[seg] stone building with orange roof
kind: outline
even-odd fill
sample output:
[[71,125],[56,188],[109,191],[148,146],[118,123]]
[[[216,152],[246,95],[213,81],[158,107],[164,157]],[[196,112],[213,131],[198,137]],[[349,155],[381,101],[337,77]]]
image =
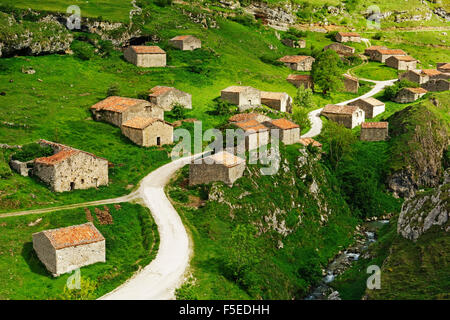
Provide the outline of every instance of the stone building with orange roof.
[[433,92],[447,91],[450,90],[450,84],[449,80],[439,79],[430,79],[429,81],[421,85],[421,89],[422,88],[428,91]]
[[338,32],[335,37],[336,41],[339,42],[361,42],[361,38],[360,34],[353,32]]
[[242,122],[236,122],[232,124],[237,128],[243,130],[244,134],[245,142],[245,146],[246,150],[253,150],[258,148],[269,143],[269,130],[266,126],[255,120],[249,120]]
[[156,146],[160,146],[173,143],[173,125],[163,120],[155,118],[149,118],[137,117],[127,121],[123,123],[121,129],[123,134],[136,144],[145,147]]
[[249,86],[231,86],[221,91],[221,99],[230,103],[238,106],[240,111],[243,111],[247,109],[259,107],[261,106],[261,94],[259,90]]
[[298,88],[301,86],[302,86],[306,89],[314,89],[314,83],[311,75],[304,75],[290,74],[287,78],[286,80]]
[[181,35],[173,38],[169,40],[169,44],[174,47],[181,50],[186,51],[190,51],[201,48],[201,40],[191,35]]
[[245,122],[251,120],[255,120],[258,122],[262,123],[262,122],[270,120],[271,118],[263,114],[259,113],[251,112],[253,113],[242,113],[236,114],[230,117],[228,120],[230,123]]
[[161,119],[164,119],[164,110],[161,108],[145,100],[114,96],[111,96],[93,105],[90,109],[93,115],[94,120],[108,122],[121,128],[122,123],[137,116],[144,117],[149,117]]
[[139,67],[166,67],[166,52],[158,46],[128,46],[124,51],[124,56],[126,60],[135,65]]
[[[300,126],[293,122],[286,119],[283,118],[279,119],[275,119],[264,123],[268,128],[273,129],[279,129],[279,138],[281,142],[286,145],[293,144],[299,142],[300,136]],[[273,136],[273,131],[272,134]]]
[[417,66],[417,60],[414,58],[410,56],[406,55],[395,55],[390,57],[385,60],[385,64],[390,67],[395,68],[395,69],[404,71],[405,70],[415,70]]
[[343,79],[345,91],[348,92],[354,93],[358,93],[359,87],[359,79],[350,75],[346,74],[345,73]]
[[82,267],[100,262],[106,262],[106,252],[105,239],[95,226],[90,222],[84,224],[71,226],[63,228],[47,230],[32,234],[33,248],[39,259],[45,266],[50,273],[55,277]]
[[399,49],[376,49],[378,50],[374,50],[373,55],[372,53],[371,59],[378,62],[385,63],[386,59],[390,58],[392,56],[406,56],[407,54],[403,50]]
[[163,109],[164,111],[168,111],[172,110],[173,106],[177,104],[181,105],[188,109],[192,109],[192,95],[188,93],[184,92],[173,87],[161,86],[156,86],[150,89],[149,97],[149,101],[158,107]]
[[261,91],[261,103],[271,108],[281,112],[286,112],[291,113],[292,111],[292,99],[287,93],[283,92],[271,92]]
[[399,91],[394,99],[395,102],[400,103],[410,103],[415,101],[419,99],[427,93],[428,91],[422,88],[403,88],[403,89]]
[[450,63],[446,63],[444,62],[442,63],[437,63],[437,70],[443,73],[450,73]]
[[373,57],[374,52],[381,49],[381,50],[385,50],[389,48],[385,46],[370,46],[370,47],[365,49],[364,54],[364,55],[368,56],[371,60],[373,60],[372,55]]
[[342,125],[347,128],[352,129],[357,126],[364,122],[365,116],[364,110],[356,106],[350,106],[348,105],[344,106],[334,105],[328,104],[330,105],[325,106],[321,112],[321,114],[329,119]]
[[206,184],[211,182],[220,181],[224,182],[226,184],[231,185],[243,175],[246,165],[245,159],[236,156],[226,151],[221,151],[215,154],[210,155],[201,159],[192,161],[189,167],[189,185]]
[[306,147],[309,145],[311,145],[315,147],[320,148],[322,147],[322,144],[319,142],[311,138],[300,138],[299,141],[299,143]]
[[298,71],[311,71],[312,67],[312,65],[315,60],[313,57],[309,56],[296,55],[294,56],[285,56],[279,59],[278,61],[282,62],[288,67],[293,70]]
[[360,140],[367,141],[383,141],[387,139],[388,137],[388,122],[365,122],[361,124]]
[[382,113],[385,111],[385,103],[382,102],[372,97],[368,97],[370,98],[361,98],[354,101],[348,104],[349,105],[357,106],[363,110],[364,110],[365,114],[365,118],[368,119],[373,118]]
[[344,57],[353,56],[351,55],[355,54],[355,48],[345,45],[341,43],[333,43],[329,45],[328,45],[323,48],[324,51],[328,50],[332,50],[336,52],[339,56]]

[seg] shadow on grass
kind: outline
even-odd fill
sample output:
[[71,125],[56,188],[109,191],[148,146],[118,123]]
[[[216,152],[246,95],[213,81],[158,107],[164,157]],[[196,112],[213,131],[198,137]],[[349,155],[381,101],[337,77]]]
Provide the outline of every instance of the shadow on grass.
[[21,252],[21,254],[24,259],[33,273],[44,276],[48,278],[53,278],[52,276],[47,270],[43,264],[39,259],[34,251],[32,242],[28,242],[26,243],[25,243]]

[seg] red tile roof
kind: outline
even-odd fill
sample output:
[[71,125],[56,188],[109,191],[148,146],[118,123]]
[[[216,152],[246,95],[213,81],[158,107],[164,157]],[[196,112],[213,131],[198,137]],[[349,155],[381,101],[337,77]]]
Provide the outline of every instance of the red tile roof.
[[221,164],[229,168],[236,166],[246,161],[243,159],[232,154],[226,151],[221,151],[217,153],[209,156],[206,158],[212,159],[214,163],[219,164]]
[[171,40],[176,41],[180,41],[188,39],[189,38],[194,36],[191,35],[179,35],[181,36],[177,36],[171,39]]
[[269,129],[257,121],[255,120],[247,120],[249,121],[233,123],[235,124],[234,125],[240,128],[245,131],[263,132],[268,130]]
[[42,231],[44,234],[50,241],[53,247],[57,250],[62,249],[67,247],[71,247],[80,245],[84,245],[101,241],[104,241],[105,239],[102,235],[92,223],[89,222],[84,224],[72,226],[64,228],[55,229]]
[[372,51],[382,49],[388,49],[387,47],[383,46],[372,46],[370,47],[365,49],[365,51]]
[[275,119],[271,121],[272,124],[277,127],[283,130],[287,130],[297,128],[299,128],[299,125],[289,120],[282,118],[280,119]]
[[353,32],[338,32],[341,36],[348,37],[359,37],[361,36],[357,33]]
[[151,89],[150,88],[150,92],[149,96],[156,97],[166,93],[170,91],[176,89],[172,87],[162,86],[156,86]]
[[407,55],[405,54],[407,53],[400,49],[378,49],[376,51],[384,55]]
[[418,87],[420,88],[405,88],[403,89],[411,92],[420,94],[429,92],[425,89]]
[[388,122],[364,122],[361,124],[361,128],[367,129],[368,128],[372,128],[383,129],[388,128]]
[[138,104],[143,103],[149,104],[149,101],[144,100],[114,96],[111,96],[93,105],[90,109],[97,110],[103,110],[121,113],[125,111],[129,108]]
[[239,93],[246,90],[250,88],[253,89],[252,87],[248,86],[230,86],[222,90],[222,92],[232,92]]
[[306,75],[290,74],[287,78],[287,80],[302,81],[312,81],[312,77],[310,75]]
[[271,92],[261,91],[261,100],[265,99],[266,100],[281,100],[287,96],[287,93],[281,92]]
[[151,125],[152,124],[159,121],[160,122],[171,125],[171,124],[163,120],[157,118],[145,117],[135,117],[123,123],[122,126],[123,126],[136,129],[144,129]]
[[450,63],[447,63],[442,65],[438,68],[444,70],[449,70],[450,72]]
[[50,165],[54,165],[59,163],[79,153],[79,151],[78,150],[68,149],[64,149],[59,152],[51,156],[38,158],[34,160],[37,163],[45,164]]
[[255,113],[242,113],[231,116],[229,119],[229,122],[240,122],[252,120],[256,120],[259,114]]
[[298,63],[312,57],[308,56],[294,55],[296,56],[285,56],[279,59],[280,62],[293,63]]
[[434,69],[423,69],[421,72],[426,75],[430,76],[434,76],[442,74],[443,73],[439,71]]
[[311,144],[316,147],[322,147],[322,144],[315,140],[311,138],[301,138],[299,141],[302,145],[307,146]]
[[323,108],[322,113],[342,114],[346,114],[350,115],[354,113],[358,108],[357,106],[352,106],[348,105],[344,106],[333,105],[329,104]]
[[384,103],[372,97],[368,97],[370,98],[365,98],[359,99],[357,100],[361,100],[373,106],[379,106],[384,105]]
[[408,61],[406,62],[413,61],[417,61],[416,59],[410,56],[400,55],[395,55],[389,58],[390,59],[395,59],[401,61]]
[[164,50],[157,46],[131,46],[131,48],[135,53],[140,54],[165,54],[166,52]]

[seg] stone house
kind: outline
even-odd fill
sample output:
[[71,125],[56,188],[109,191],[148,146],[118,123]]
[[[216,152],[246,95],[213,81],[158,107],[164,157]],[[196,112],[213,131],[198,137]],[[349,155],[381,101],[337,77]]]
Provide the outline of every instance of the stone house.
[[97,103],[90,108],[93,115],[94,120],[108,122],[121,128],[122,123],[137,116],[146,117],[152,117],[160,119],[164,119],[164,110],[145,100],[128,98],[115,96],[111,96]]
[[336,41],[339,42],[361,42],[361,37],[358,33],[350,32],[338,32],[336,35]]
[[245,147],[246,150],[253,150],[265,145],[269,144],[269,130],[267,127],[255,120],[251,120],[243,122],[234,122],[233,124],[237,129],[241,129],[244,131]]
[[309,145],[313,145],[314,147],[321,148],[322,146],[323,145],[319,142],[311,138],[300,138],[298,142],[306,147]]
[[292,48],[306,48],[306,40],[302,39],[291,39],[286,38],[281,40],[281,42],[285,45]]
[[123,134],[136,144],[145,147],[156,146],[160,146],[173,143],[173,125],[163,120],[155,118],[147,118],[137,117],[124,122],[121,128]]
[[328,104],[330,105],[325,106],[321,112],[321,114],[329,119],[342,125],[347,128],[352,129],[357,126],[364,122],[365,116],[364,110],[363,110],[356,106],[342,106],[334,105]]
[[166,67],[166,52],[158,46],[129,46],[124,51],[124,56],[126,60],[135,65],[139,67]]
[[184,92],[173,87],[157,86],[150,89],[149,100],[152,103],[165,111],[168,111],[172,110],[173,106],[177,104],[181,105],[188,109],[192,109],[192,95],[188,93]]
[[305,89],[314,89],[314,85],[312,77],[309,75],[304,75],[290,74],[287,78],[286,80],[298,88],[299,87],[303,85]]
[[403,73],[399,75],[399,80],[406,80],[420,84],[427,83],[425,82],[429,81],[429,76],[425,73],[420,70],[407,70],[409,71]]
[[446,91],[450,90],[450,83],[448,80],[440,79],[433,79],[421,85],[421,88],[431,92],[437,92]]
[[394,68],[398,70],[415,70],[417,66],[417,60],[410,56],[397,56],[395,55],[390,57],[385,60],[385,64],[390,67]]
[[231,185],[243,175],[246,165],[245,159],[236,156],[226,151],[221,151],[215,154],[207,156],[200,160],[195,160],[190,163],[189,168],[189,185],[206,184],[211,182],[220,181],[224,182],[226,184]]
[[427,93],[427,90],[426,90],[422,88],[404,88],[398,92],[394,100],[395,102],[400,103],[408,103],[413,102],[419,99]]
[[351,105],[356,106],[363,110],[364,110],[366,119],[370,119],[375,117],[385,111],[385,103],[382,102],[372,97],[368,97],[370,98],[362,98],[354,101],[348,104]]
[[191,35],[180,35],[182,36],[177,36],[169,40],[169,44],[178,49],[185,51],[190,51],[201,48],[201,40]]
[[244,122],[252,120],[254,120],[260,123],[271,120],[271,118],[265,115],[258,113],[240,113],[235,115],[234,115],[229,118],[229,122],[232,123]]
[[359,87],[359,82],[358,78],[345,74],[344,75],[344,87],[346,92],[357,93],[358,93]]
[[385,63],[386,59],[390,58],[392,56],[406,56],[407,54],[403,50],[399,49],[378,49],[373,52],[373,53],[371,57],[372,60],[377,61],[383,63]]
[[298,71],[311,71],[312,67],[312,65],[315,60],[314,58],[310,56],[305,56],[297,55],[295,56],[285,56],[279,59],[278,61],[282,62],[288,67],[293,70]]
[[380,50],[384,50],[388,49],[388,47],[382,46],[372,46],[370,47],[365,49],[364,54],[369,57],[369,59],[373,60],[373,56],[375,52],[376,51],[382,49]]
[[45,266],[50,273],[55,277],[82,267],[100,262],[106,262],[106,254],[105,239],[95,226],[90,222],[84,224],[71,226],[63,228],[47,230],[32,234],[33,248],[39,259]]
[[108,184],[108,168],[109,164],[108,160],[96,156],[90,153],[73,148],[60,144],[40,139],[39,144],[51,146],[55,153],[51,156],[38,158],[34,160],[34,164],[32,174],[48,185],[54,192],[60,192],[71,191],[77,189],[83,189],[94,188]]
[[249,86],[231,86],[221,91],[221,99],[230,103],[238,106],[241,112],[242,111],[250,108],[261,107],[261,95],[259,90]]
[[332,44],[325,46],[323,50],[325,51],[327,50],[331,50],[335,51],[338,55],[346,57],[351,56],[354,54],[355,54],[355,48],[348,46],[345,45],[341,43],[332,43]]
[[437,70],[443,73],[450,73],[450,63],[437,63]]
[[277,110],[281,112],[287,112],[291,113],[292,111],[292,99],[287,93],[283,92],[271,92],[261,91],[261,103],[273,109]]
[[388,137],[388,122],[365,122],[361,124],[360,140],[367,141],[383,141],[387,139]]
[[300,126],[295,123],[286,119],[275,119],[264,123],[268,128],[273,129],[279,129],[279,139],[283,144],[287,145],[294,144],[299,142],[300,136]]

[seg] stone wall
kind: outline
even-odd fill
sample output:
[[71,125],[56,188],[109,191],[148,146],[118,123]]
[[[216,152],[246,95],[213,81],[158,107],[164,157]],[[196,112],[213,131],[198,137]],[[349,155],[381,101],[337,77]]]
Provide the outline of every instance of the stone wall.
[[280,141],[287,145],[293,144],[299,142],[300,136],[300,128],[292,128],[294,129],[284,130],[280,130]]
[[363,110],[365,114],[365,119],[369,119],[373,118],[382,113],[385,111],[385,106],[384,104],[379,106],[374,106],[362,100],[357,100],[355,101],[350,103],[349,105],[356,106]]
[[115,112],[107,110],[92,110],[94,119],[97,121],[103,121],[121,127],[122,123],[136,117],[150,117],[164,120],[164,109],[150,105],[150,103],[143,102],[135,105],[129,108],[122,112]]
[[61,274],[67,273],[81,267],[89,265],[100,262],[106,262],[106,251],[105,240],[102,241],[100,241],[88,244],[64,248],[56,251],[56,270],[55,274],[58,276]]
[[356,81],[352,79],[345,77],[344,78],[344,83],[345,91],[348,92],[354,93],[358,93],[359,86],[359,82],[357,79]]
[[201,40],[198,39],[194,37],[190,37],[184,40],[170,40],[169,42],[172,46],[181,50],[186,51],[193,50],[201,48]]
[[325,116],[330,120],[334,121],[340,124],[341,124],[347,128],[352,129],[357,126],[364,122],[364,111],[360,110],[363,112],[362,117],[360,114],[358,117],[356,113],[355,113],[351,115],[345,114],[325,113],[322,114]]
[[410,103],[415,101],[419,99],[422,95],[416,94],[409,91],[405,91],[403,90],[399,92],[395,98],[394,101],[398,103]]
[[184,106],[185,108],[192,109],[192,98],[191,94],[175,89],[174,89],[155,97],[150,97],[150,101],[165,111],[170,111],[176,103]]
[[42,232],[32,234],[33,248],[37,255],[39,259],[45,266],[48,271],[53,274],[57,274],[56,251],[47,236]]
[[190,164],[189,171],[189,185],[205,184],[216,181],[221,181],[229,185],[233,184],[236,180],[242,177],[246,164],[244,162],[236,166],[229,168],[223,165],[219,164],[209,164],[205,163],[197,164]]
[[249,88],[240,92],[231,92],[221,91],[221,99],[229,102],[238,106],[240,111],[244,111],[244,110],[261,106],[261,95],[259,90],[253,88]]
[[361,128],[360,136],[360,140],[367,141],[383,141],[387,139],[388,135],[388,128]]
[[394,68],[398,70],[415,70],[417,66],[417,61],[406,61],[398,60],[394,58],[391,57],[387,59],[386,60],[385,62],[387,66]]
[[292,112],[292,101],[291,97],[287,94],[283,94],[281,98],[282,99],[267,99],[261,98],[261,103],[273,109],[277,110],[281,112]]
[[21,175],[25,177],[29,175],[29,171],[32,169],[28,167],[28,164],[33,162],[34,161],[23,162],[16,160],[11,160],[9,164],[12,169]]
[[124,58],[131,63],[139,67],[166,67],[166,53],[152,54],[137,54],[130,46],[124,50]]
[[437,92],[450,90],[450,82],[446,80],[439,79],[437,80],[430,80],[427,82],[421,85],[421,87],[429,91],[433,92]]

